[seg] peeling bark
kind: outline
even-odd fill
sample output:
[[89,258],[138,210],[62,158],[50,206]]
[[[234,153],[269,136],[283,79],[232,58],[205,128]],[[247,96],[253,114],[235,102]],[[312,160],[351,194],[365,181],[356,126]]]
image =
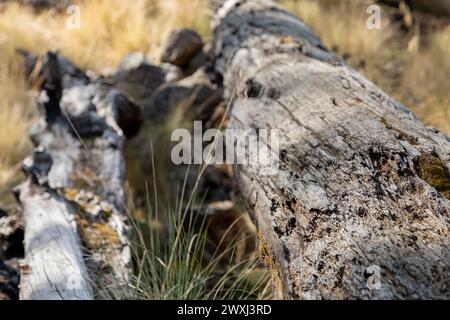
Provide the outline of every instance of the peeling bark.
[[[396,101],[325,48],[318,37],[298,18],[269,0],[229,0],[218,9],[214,21],[214,35],[215,71],[222,76],[226,99],[233,99],[228,128],[253,129],[264,128],[280,130],[280,162],[273,175],[261,175],[258,166],[240,165],[235,168],[239,186],[257,223],[261,236],[261,249],[276,279],[278,296],[305,299],[445,299],[449,297],[449,280],[450,139],[436,130],[425,126],[404,106]],[[381,272],[380,287],[370,285],[378,266]]]

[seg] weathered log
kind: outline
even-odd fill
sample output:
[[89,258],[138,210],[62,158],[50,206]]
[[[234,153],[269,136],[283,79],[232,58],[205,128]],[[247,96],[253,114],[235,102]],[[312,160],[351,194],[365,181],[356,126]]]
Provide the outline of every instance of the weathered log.
[[[449,255],[450,169],[450,139],[436,130],[425,126],[405,107],[385,93],[326,49],[316,35],[298,18],[270,0],[229,0],[217,11],[214,21],[215,72],[222,75],[227,98],[232,100],[229,128],[251,129],[266,128],[279,130],[279,165],[273,175],[261,175],[257,165],[240,165],[235,167],[238,183],[261,232],[261,248],[276,280],[279,297],[307,299],[367,299],[448,298],[450,262]],[[378,287],[376,270],[381,272]]]
[[69,72],[77,69],[70,62],[53,53],[48,53],[42,64],[43,83],[41,97],[45,115],[30,131],[31,139],[36,146],[33,156],[25,160],[23,166],[30,179],[18,188],[18,198],[22,205],[25,224],[25,259],[22,275],[20,295],[22,299],[90,299],[94,297],[106,297],[110,295],[126,296],[132,268],[128,226],[124,203],[124,162],[122,152],[124,137],[122,128],[133,131],[139,124],[140,117],[124,117],[130,121],[119,126],[124,120],[121,114],[134,114],[138,108],[130,102],[118,90],[100,81],[92,82],[84,74]]
[[76,231],[75,214],[70,205],[59,195],[41,190],[35,191],[30,180],[21,187],[20,197],[23,209],[25,224],[25,261],[21,266],[20,299],[56,300],[93,299],[93,294],[91,284],[82,254],[81,245]]

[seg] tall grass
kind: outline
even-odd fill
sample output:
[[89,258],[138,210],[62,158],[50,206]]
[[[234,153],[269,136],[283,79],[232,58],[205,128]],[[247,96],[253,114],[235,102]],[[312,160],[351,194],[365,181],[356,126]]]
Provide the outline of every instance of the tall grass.
[[389,19],[381,19],[382,25],[381,29],[368,29],[366,24],[368,16],[366,12],[367,5],[360,1],[336,1],[330,4],[326,1],[299,0],[284,0],[280,2],[297,15],[318,34],[320,35],[325,45],[343,55],[348,56],[352,64],[357,65],[363,59],[370,61],[379,60],[383,48],[393,36],[395,31],[390,24]]
[[[135,285],[135,297],[147,299],[234,299],[265,298],[269,297],[269,277],[267,272],[257,272],[259,263],[258,252],[253,251],[250,257],[242,259],[245,254],[242,249],[243,242],[256,240],[253,234],[247,234],[245,219],[236,213],[236,219],[221,236],[218,243],[213,240],[220,233],[218,228],[213,226],[214,237],[210,239],[210,219],[207,214],[201,214],[197,209],[202,207],[206,194],[199,194],[199,184],[208,165],[194,166],[194,182],[191,173],[192,166],[186,167],[181,192],[174,192],[174,186],[181,180],[169,176],[169,172],[182,170],[169,167],[170,160],[165,158],[169,153],[167,140],[170,135],[170,131],[181,126],[188,128],[182,108],[176,108],[169,115],[164,123],[159,125],[153,124],[157,129],[144,131],[147,139],[151,139],[149,155],[148,151],[143,159],[151,159],[152,184],[152,193],[154,197],[150,200],[148,183],[146,183],[146,198],[147,217],[143,217],[141,207],[140,214],[131,214],[140,220],[134,227],[136,241],[133,246],[138,267]],[[158,198],[161,191],[167,194],[167,189],[171,190],[168,195],[173,198],[173,194],[179,194],[175,201],[161,206]],[[134,179],[134,188],[142,182],[146,175],[142,176],[143,171],[140,178]],[[154,140],[158,147],[158,156],[156,160],[153,145]],[[132,212],[136,212],[135,203],[131,202]],[[157,178],[156,170],[166,176]],[[222,129],[224,117],[218,127]],[[247,235],[250,239],[241,239]],[[168,181],[161,183],[167,177]],[[236,230],[240,226],[241,230]]]
[[[367,22],[368,15],[366,11],[368,5],[363,1],[350,1],[346,0],[338,1],[290,0],[281,0],[286,7],[298,15],[319,35],[326,46],[346,58],[351,65],[366,74],[379,85],[386,87],[391,87],[391,78],[396,75],[386,62],[401,60],[402,56],[398,54],[400,49],[395,43],[400,39],[394,39],[397,31],[387,18],[381,20],[382,24],[381,29],[367,29]],[[386,12],[382,11],[382,17],[386,17]]]
[[224,250],[217,249],[207,260],[204,255],[208,242],[208,224],[206,217],[196,216],[193,212],[173,208],[164,213],[164,218],[157,216],[157,211],[149,210],[146,223],[140,223],[134,228],[135,236],[134,248],[137,271],[133,286],[133,298],[144,299],[260,299],[269,297],[269,277],[267,272],[258,272],[259,261],[257,254],[236,264],[234,258],[237,248],[237,241]]
[[399,91],[398,96],[408,104],[414,106],[414,110],[421,119],[427,124],[437,127],[450,135],[450,87],[449,83],[450,67],[450,26],[445,29],[434,33],[430,38],[427,44],[422,46],[417,53],[409,57],[409,62],[403,75],[401,87]]
[[62,54],[69,58],[82,67],[100,71],[104,68],[115,67],[126,54],[132,51],[142,51],[152,56],[155,60],[159,59],[160,49],[168,33],[175,28],[183,26],[197,29],[202,35],[209,36],[209,12],[204,4],[206,0],[136,0],[132,1],[112,0],[79,0],[74,3],[79,6],[80,18],[80,28],[70,28],[66,25],[71,16],[63,12],[45,11],[37,13],[31,8],[14,3],[9,3],[3,7],[0,17],[0,45],[12,48],[20,47],[41,53],[51,49],[60,50]]
[[[37,111],[34,97],[28,91],[29,86],[25,78],[24,71],[20,62],[16,60],[10,64],[0,63],[0,206],[7,209],[15,204],[9,190],[20,180],[20,164],[25,154],[29,151],[31,144],[26,134]],[[12,54],[8,50],[0,47],[0,56],[7,57]]]
[[435,31],[433,35],[427,35],[428,41],[421,40],[421,35],[417,28],[411,32],[402,32],[398,26],[389,21],[388,14],[399,13],[382,11],[382,28],[371,30],[367,28],[366,23],[368,16],[366,10],[371,1],[357,0],[281,0],[280,2],[304,20],[322,39],[325,45],[345,57],[352,66],[367,75],[367,77],[388,93],[403,102],[418,115],[420,119],[427,124],[435,127],[450,135],[450,92],[448,84],[450,58],[450,28]]

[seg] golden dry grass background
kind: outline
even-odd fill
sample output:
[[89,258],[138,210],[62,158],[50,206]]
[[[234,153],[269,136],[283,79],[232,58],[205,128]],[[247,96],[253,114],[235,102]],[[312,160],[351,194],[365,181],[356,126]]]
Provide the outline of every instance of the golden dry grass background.
[[[281,0],[283,4],[303,19],[316,33],[320,35],[326,46],[349,58],[350,64],[362,72],[385,91],[399,100],[412,109],[425,124],[433,126],[450,135],[450,26],[425,34],[418,25],[411,27],[409,31],[400,30],[401,25],[390,22],[388,15],[402,12],[382,10],[382,28],[370,30],[365,26],[368,16],[366,9],[374,1],[356,0],[323,0],[319,1],[311,0]],[[421,22],[430,22],[434,17],[430,15],[423,18]],[[437,1],[428,2],[429,6]],[[427,2],[416,0],[417,3]]]
[[[81,11],[81,29],[70,29],[66,28],[67,14],[50,10],[38,12],[10,1],[0,7],[0,55],[2,60],[0,64],[0,207],[9,205],[5,197],[19,178],[19,162],[31,150],[26,133],[37,110],[15,50],[17,48],[24,48],[39,53],[56,49],[82,67],[98,72],[115,67],[126,54],[132,51],[144,51],[157,62],[164,39],[170,30],[182,26],[194,28],[207,39],[210,35],[209,24],[209,13],[206,0],[135,0],[131,1],[115,0],[78,0]],[[448,82],[450,73],[450,27],[430,34],[424,42],[419,30],[402,32],[384,16],[382,30],[370,30],[366,27],[367,3],[363,1],[297,0],[282,0],[281,2],[298,15],[320,35],[327,46],[348,57],[349,62],[386,91],[410,107],[424,122],[450,134],[450,90]]]

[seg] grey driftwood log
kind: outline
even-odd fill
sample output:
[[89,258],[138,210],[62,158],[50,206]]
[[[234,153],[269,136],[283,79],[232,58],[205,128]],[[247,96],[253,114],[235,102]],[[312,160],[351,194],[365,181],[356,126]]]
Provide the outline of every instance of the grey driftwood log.
[[48,53],[41,62],[36,57],[24,52],[28,65],[36,64],[43,82],[40,100],[46,113],[30,131],[31,138],[36,147],[32,156],[24,161],[23,168],[30,178],[17,189],[17,196],[22,205],[25,227],[25,260],[21,268],[20,299],[87,299],[107,297],[112,293],[124,298],[131,275],[131,253],[129,241],[129,229],[124,204],[124,161],[122,153],[124,134],[123,129],[139,125],[138,109],[117,90],[100,81],[93,81],[69,61],[54,53]]
[[425,126],[404,106],[392,98],[325,48],[318,37],[297,17],[269,0],[229,0],[217,10],[213,23],[214,37],[215,71],[222,76],[227,98],[232,100],[229,128],[251,129],[266,128],[280,130],[280,164],[274,175],[260,175],[257,165],[236,166],[238,184],[260,229],[262,251],[276,281],[278,296],[305,299],[371,299],[448,298],[450,285],[449,227],[450,197],[450,139],[436,130]]

